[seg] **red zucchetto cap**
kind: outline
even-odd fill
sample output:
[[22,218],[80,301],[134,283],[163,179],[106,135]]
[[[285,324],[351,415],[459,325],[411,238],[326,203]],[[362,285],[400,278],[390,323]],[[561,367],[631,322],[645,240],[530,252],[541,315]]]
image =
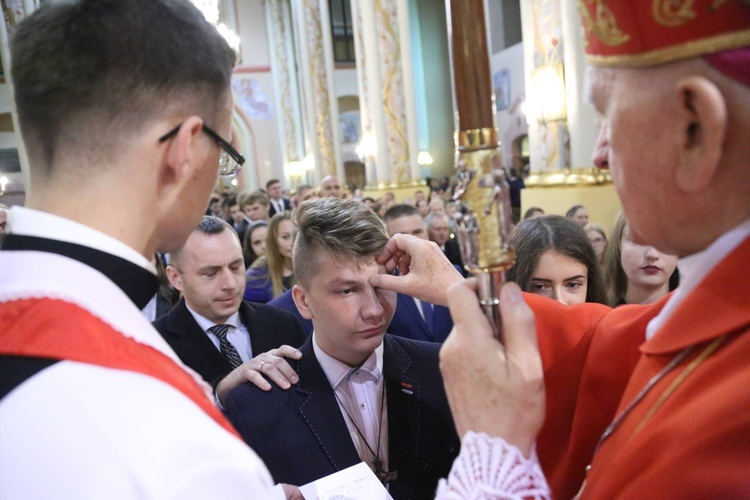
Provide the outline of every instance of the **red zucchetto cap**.
[[597,66],[626,67],[643,67],[750,46],[750,0],[578,0],[585,37],[587,59],[590,64]]

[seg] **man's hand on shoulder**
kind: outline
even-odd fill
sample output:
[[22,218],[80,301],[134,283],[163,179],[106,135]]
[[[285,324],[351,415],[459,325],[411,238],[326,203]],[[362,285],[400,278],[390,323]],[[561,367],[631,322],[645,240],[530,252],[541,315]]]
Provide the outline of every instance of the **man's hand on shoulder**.
[[266,378],[281,388],[286,390],[299,381],[297,374],[285,358],[299,360],[303,354],[297,349],[287,345],[260,354],[236,368],[225,377],[216,387],[216,393],[222,407],[225,403],[225,398],[230,391],[239,385],[248,381],[265,391],[271,390],[272,386]]

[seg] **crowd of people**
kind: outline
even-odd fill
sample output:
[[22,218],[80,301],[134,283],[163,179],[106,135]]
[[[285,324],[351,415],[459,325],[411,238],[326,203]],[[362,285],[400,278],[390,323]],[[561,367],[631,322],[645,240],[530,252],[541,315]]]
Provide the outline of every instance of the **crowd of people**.
[[[516,263],[507,276],[520,285],[523,291],[548,297],[567,305],[591,302],[606,304],[615,307],[627,304],[643,304],[656,302],[679,285],[679,273],[676,268],[676,257],[659,252],[652,246],[638,244],[631,240],[625,215],[619,217],[609,238],[601,224],[590,222],[589,209],[579,204],[571,207],[564,216],[548,214],[540,207],[529,207],[520,222],[513,228],[511,244],[516,253]],[[275,192],[277,207],[287,215],[271,214],[272,199],[265,190],[221,197],[217,192],[213,194],[206,213],[221,217],[233,224],[243,243],[248,283],[244,299],[266,304],[291,289],[295,282],[291,254],[294,232],[289,215],[300,203],[299,193],[304,193],[305,200],[321,199],[326,191],[321,187],[315,189],[305,184],[292,191],[282,189],[280,180],[272,179],[266,183],[266,189]],[[445,191],[417,190],[397,203],[394,193],[388,192],[376,200],[362,196],[362,190],[357,188],[348,193],[340,187],[340,181],[334,176],[328,176],[324,182],[336,186],[337,197],[363,203],[388,223],[389,212],[402,213],[402,205],[416,209],[414,216],[421,218],[426,228],[425,236],[439,246],[449,260],[466,275],[456,236],[458,219],[457,202],[450,199]],[[215,213],[213,207],[224,207]]]
[[328,197],[353,200],[364,204],[384,219],[389,209],[399,205],[409,205],[417,208],[421,217],[425,220],[429,239],[437,243],[446,254],[451,262],[463,270],[463,265],[455,236],[456,203],[450,200],[446,184],[436,184],[435,189],[416,190],[413,196],[396,203],[394,192],[388,192],[379,198],[363,197],[362,189],[356,188],[345,190],[337,176],[329,175],[316,187],[305,184],[291,190],[283,188],[281,180],[271,179],[265,183],[265,188],[250,192],[212,192],[205,214],[221,218],[231,224],[241,240],[248,283],[245,295],[246,300],[258,303],[266,303],[278,297],[295,284],[291,254],[294,233],[290,220],[290,213],[303,202]]
[[[476,280],[466,279],[448,255],[454,208],[438,196],[415,193],[412,204],[389,195],[371,205],[358,192],[345,200],[340,180],[329,175],[295,207],[284,199],[281,181],[269,180],[264,191],[207,200],[218,175],[235,175],[245,160],[231,143],[231,79],[236,53],[190,2],[177,0],[86,0],[45,5],[18,25],[13,35],[11,71],[19,122],[29,158],[31,186],[25,204],[7,211],[0,265],[0,498],[301,498],[301,486],[364,461],[395,499],[532,498],[740,498],[748,495],[750,374],[749,280],[744,280],[750,251],[750,176],[746,133],[750,133],[750,5],[744,1],[704,2],[696,24],[654,22],[651,4],[608,0],[606,33],[594,22],[602,8],[581,2],[588,51],[596,65],[588,75],[592,103],[603,118],[593,163],[610,170],[625,211],[608,240],[590,221],[586,207],[574,206],[565,217],[535,209],[512,233],[518,261],[498,299],[501,325],[490,324],[478,301]],[[182,297],[152,324],[145,313],[167,283]],[[248,290],[264,292],[269,305],[244,300]],[[681,284],[675,285],[675,255],[680,257]],[[606,278],[612,307],[603,304]],[[265,227],[265,246],[255,231]]]

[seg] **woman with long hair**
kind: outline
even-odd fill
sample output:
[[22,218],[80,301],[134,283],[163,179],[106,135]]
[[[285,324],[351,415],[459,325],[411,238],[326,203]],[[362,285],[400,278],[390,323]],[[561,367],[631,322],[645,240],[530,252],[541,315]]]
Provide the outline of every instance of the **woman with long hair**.
[[245,232],[243,240],[243,256],[246,269],[249,269],[258,258],[265,256],[266,252],[266,240],[268,228],[268,223],[265,221],[257,221],[250,225]]
[[602,226],[596,223],[589,223],[583,228],[594,249],[598,262],[602,265],[607,246],[607,236]]
[[516,252],[516,263],[509,271],[508,278],[518,284],[524,291],[548,297],[567,305],[571,305],[588,302],[606,303],[606,293],[600,277],[600,271],[594,251],[583,229],[571,220],[557,215],[548,215],[541,217],[523,220],[516,228],[510,241]]
[[266,255],[257,259],[246,273],[247,284],[244,296],[245,300],[253,302],[265,303],[280,295],[285,291],[293,286],[294,282],[292,266],[292,251],[294,243],[294,233],[289,211],[276,214],[272,217],[268,226],[266,241]]
[[661,253],[653,247],[636,243],[631,238],[628,222],[623,213],[619,218],[612,233],[611,241],[605,254],[604,265],[608,289],[609,304],[614,307],[626,304],[647,304],[655,302],[676,288],[679,283],[679,274],[676,270],[676,256]]

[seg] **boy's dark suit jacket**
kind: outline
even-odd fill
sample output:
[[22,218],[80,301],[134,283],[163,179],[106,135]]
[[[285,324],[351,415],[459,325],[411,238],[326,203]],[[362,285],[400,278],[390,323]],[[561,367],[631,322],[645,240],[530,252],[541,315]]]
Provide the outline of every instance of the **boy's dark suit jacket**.
[[[228,396],[226,402],[227,416],[246,441],[267,465],[276,482],[299,486],[361,462],[332,389],[314,354],[311,336],[301,348],[303,359],[290,362],[299,375],[300,383],[285,391],[275,386],[267,393],[248,383],[238,386]],[[446,477],[459,449],[459,440],[454,428],[438,365],[439,344],[413,341],[387,335],[384,339],[384,371],[387,398],[389,443],[388,470],[398,472],[398,478],[390,484],[389,491],[395,500],[433,498],[439,478]]]
[[[198,324],[188,309],[182,297],[169,313],[153,322],[155,328],[169,344],[184,363],[201,375],[204,380],[214,385],[231,371],[231,366]],[[253,357],[285,344],[298,348],[307,337],[303,328],[294,315],[266,305],[250,303],[243,301],[239,310],[240,318],[249,333]]]

